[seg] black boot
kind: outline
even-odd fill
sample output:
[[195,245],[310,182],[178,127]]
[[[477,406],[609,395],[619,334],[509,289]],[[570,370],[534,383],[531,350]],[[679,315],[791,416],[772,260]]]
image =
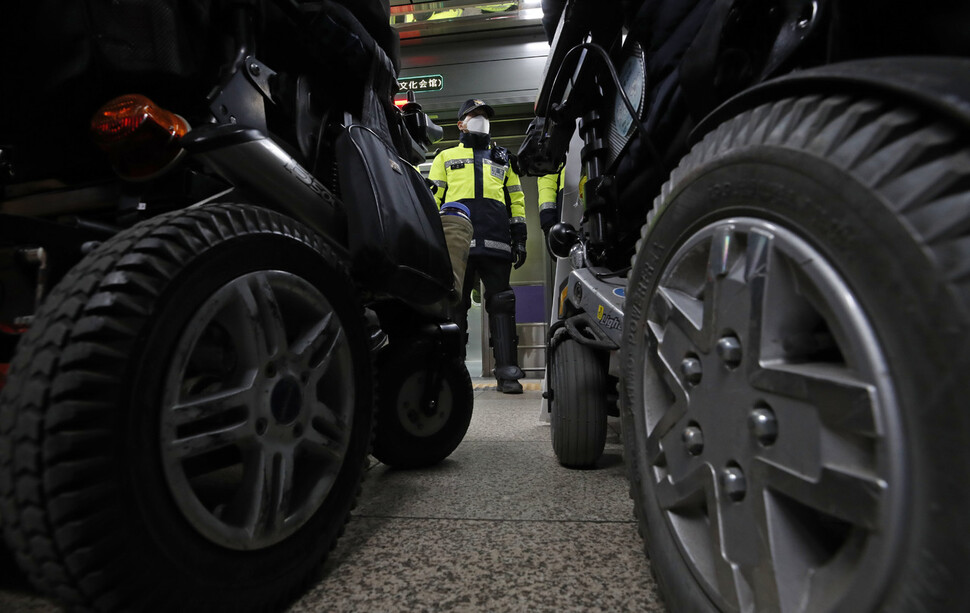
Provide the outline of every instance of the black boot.
[[519,394],[524,390],[518,380],[525,376],[517,363],[517,337],[515,333],[514,304],[514,294],[510,289],[490,297],[487,307],[489,314],[490,343],[495,361],[494,374],[498,382],[497,390],[503,393]]

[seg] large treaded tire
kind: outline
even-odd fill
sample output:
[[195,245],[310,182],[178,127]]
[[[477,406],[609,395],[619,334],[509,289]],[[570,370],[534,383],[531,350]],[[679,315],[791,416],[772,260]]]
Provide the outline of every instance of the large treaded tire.
[[474,394],[471,378],[462,360],[454,358],[439,357],[437,375],[440,379],[435,406],[431,412],[421,411],[421,397],[428,375],[429,343],[418,342],[413,344],[389,347],[378,360],[379,378],[378,410],[375,427],[373,454],[380,461],[391,466],[408,469],[426,467],[439,463],[453,453],[462,441],[469,427],[473,412]]
[[566,339],[554,346],[551,361],[550,387],[554,393],[551,403],[551,437],[554,452],[561,465],[572,468],[587,468],[593,466],[601,456],[605,447],[609,401],[608,379],[605,366],[596,350],[573,339]]
[[[307,227],[279,214],[248,205],[216,204],[158,216],[119,234],[81,261],[49,295],[18,349],[0,405],[0,521],[18,562],[36,586],[73,608],[100,610],[279,610],[308,587],[344,527],[358,495],[366,461],[374,409],[372,365],[364,332],[362,309],[341,258]],[[242,325],[220,341],[228,347],[240,337],[267,339],[278,332],[298,336],[274,339],[270,359],[305,359],[302,385],[297,377],[273,388],[291,366],[280,362],[267,372],[245,371],[263,386],[262,400],[224,408],[214,401],[199,405],[199,412],[212,408],[214,417],[165,430],[173,418],[161,410],[166,398],[180,398],[170,382],[188,382],[188,370],[177,373],[175,363],[199,373],[219,365],[228,374],[253,356],[202,356],[202,339],[188,349],[179,348],[195,326],[199,334],[217,331],[203,313],[222,287],[232,289],[240,279],[253,279],[256,304],[267,298],[259,285],[280,282],[270,303],[254,306],[244,300],[226,307]],[[232,449],[246,458],[269,453],[256,438],[286,427],[297,437],[300,456],[264,455],[241,503],[253,505],[253,539],[233,533],[223,511],[236,503],[187,512],[196,484],[185,460],[185,482],[175,482],[180,464],[166,464],[178,442],[194,437],[213,448],[207,459]],[[340,423],[327,430],[337,451],[318,462],[318,440],[327,440],[315,424],[297,428],[286,410],[310,405],[310,399],[294,405],[286,392],[331,383],[334,374],[344,383],[332,408]],[[235,428],[242,414],[257,434],[234,447],[220,447],[217,430]],[[309,467],[326,472],[326,485],[319,490],[302,475],[286,476]],[[314,328],[299,328],[305,322],[323,321]]]
[[731,610],[944,612],[970,610],[970,542],[965,521],[970,498],[970,342],[970,152],[966,133],[914,111],[870,99],[808,96],[764,104],[720,125],[685,157],[657,198],[638,246],[628,285],[621,360],[622,433],[636,513],[653,569],[671,611]]

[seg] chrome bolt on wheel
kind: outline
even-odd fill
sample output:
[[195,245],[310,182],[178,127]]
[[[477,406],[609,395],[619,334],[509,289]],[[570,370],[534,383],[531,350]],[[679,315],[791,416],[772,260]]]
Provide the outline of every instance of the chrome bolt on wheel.
[[681,364],[681,372],[683,375],[686,382],[691,385],[697,385],[701,382],[702,376],[702,367],[701,363],[697,358],[689,357],[683,360]]
[[725,494],[732,502],[740,502],[745,496],[747,489],[747,483],[743,472],[739,467],[733,466],[729,466],[722,471],[721,476],[721,483]]
[[686,448],[689,454],[695,456],[699,455],[702,453],[704,446],[704,439],[703,434],[700,428],[695,426],[689,426],[684,431],[682,437]]
[[778,426],[776,417],[771,409],[764,407],[753,409],[749,415],[748,424],[750,429],[755,438],[761,445],[766,447],[772,445],[775,441],[778,435]]
[[718,340],[716,347],[716,352],[723,362],[730,368],[735,368],[741,363],[742,357],[742,351],[740,342],[736,336],[725,336]]

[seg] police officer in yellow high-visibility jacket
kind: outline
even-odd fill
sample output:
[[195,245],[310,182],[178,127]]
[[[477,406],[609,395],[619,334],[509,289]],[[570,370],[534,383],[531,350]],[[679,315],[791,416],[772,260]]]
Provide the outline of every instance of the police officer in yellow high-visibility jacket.
[[515,332],[515,297],[509,283],[512,264],[519,268],[526,260],[526,228],[524,195],[518,177],[511,166],[509,151],[490,142],[488,123],[495,111],[481,99],[471,99],[462,104],[459,114],[460,145],[440,152],[434,159],[428,178],[434,184],[435,196],[439,206],[448,202],[460,202],[469,209],[474,231],[464,280],[461,313],[458,322],[464,333],[467,329],[467,312],[470,306],[470,294],[480,278],[485,290],[485,302],[489,315],[489,327],[499,391],[506,393],[522,393],[522,386],[517,380],[525,376],[517,363],[517,338]]

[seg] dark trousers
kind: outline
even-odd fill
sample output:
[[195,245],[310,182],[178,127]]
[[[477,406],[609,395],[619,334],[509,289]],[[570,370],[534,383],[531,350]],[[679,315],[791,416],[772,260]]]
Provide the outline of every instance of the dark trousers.
[[467,343],[467,316],[471,303],[471,294],[472,290],[479,287],[479,280],[484,287],[483,304],[487,304],[490,297],[500,292],[512,290],[509,282],[512,262],[501,258],[485,256],[469,256],[464,278],[461,303],[459,309],[458,323]]
[[467,319],[467,312],[471,305],[471,291],[479,287],[479,280],[484,287],[483,304],[494,294],[511,289],[509,280],[511,272],[512,262],[501,258],[485,256],[469,256],[463,284],[463,291],[461,305],[463,319]]

